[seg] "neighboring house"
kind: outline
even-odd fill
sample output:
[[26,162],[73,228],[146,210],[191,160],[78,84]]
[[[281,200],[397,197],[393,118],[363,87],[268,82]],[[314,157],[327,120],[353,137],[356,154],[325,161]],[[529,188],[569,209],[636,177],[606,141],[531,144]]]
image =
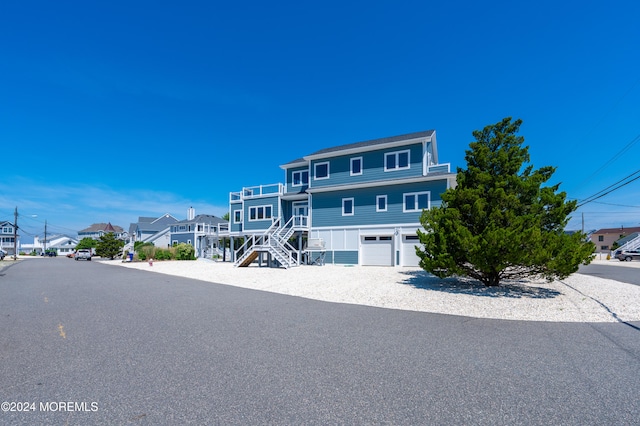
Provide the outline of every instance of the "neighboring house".
[[609,253],[613,248],[615,242],[640,231],[640,227],[631,227],[627,228],[622,227],[618,228],[605,228],[595,231],[590,237],[591,241],[595,244],[597,253]]
[[34,252],[38,255],[42,254],[45,250],[48,251],[54,250],[59,256],[64,256],[75,251],[75,248],[78,243],[78,239],[62,234],[57,235],[47,235],[46,240],[35,235],[33,244],[21,244],[21,252],[30,253]]
[[116,226],[110,224],[112,223],[96,223],[98,224],[93,224],[89,227],[78,232],[78,237],[80,241],[84,238],[91,238],[97,240],[105,234],[109,233],[113,233],[117,239],[126,239],[128,235],[121,226]]
[[[257,259],[279,266],[287,267],[318,260],[336,264],[415,266],[420,262],[414,248],[419,242],[416,231],[422,226],[419,221],[422,211],[441,204],[441,193],[456,184],[456,175],[450,172],[450,164],[439,164],[435,130],[421,132],[349,144],[321,150],[280,166],[285,171],[285,183],[244,188],[239,192],[230,192],[230,233],[232,248],[236,248],[233,258],[237,266],[246,266]],[[238,248],[233,240],[244,237],[244,245]]]
[[596,245],[596,253],[609,253],[613,248],[613,243],[627,236],[636,232],[640,232],[640,227],[625,228],[621,227],[622,228],[605,228],[599,229],[592,234],[591,235],[591,242]]
[[12,255],[16,254],[14,249],[20,246],[20,237],[18,233],[16,242],[16,235],[14,235],[15,229],[13,223],[6,221],[0,221],[0,249],[4,250],[8,255]]
[[167,213],[157,218],[149,217],[139,217],[137,223],[131,223],[129,230],[129,234],[131,241],[131,245],[135,242],[140,242],[151,243],[155,246],[165,248],[171,245],[170,234],[171,225],[179,221],[175,217],[168,213]]
[[210,258],[217,254],[221,253],[220,242],[222,235],[228,235],[229,222],[213,215],[200,214],[196,216],[193,208],[188,209],[187,219],[171,224],[170,237],[172,246],[184,243],[192,245],[195,249],[195,257]]

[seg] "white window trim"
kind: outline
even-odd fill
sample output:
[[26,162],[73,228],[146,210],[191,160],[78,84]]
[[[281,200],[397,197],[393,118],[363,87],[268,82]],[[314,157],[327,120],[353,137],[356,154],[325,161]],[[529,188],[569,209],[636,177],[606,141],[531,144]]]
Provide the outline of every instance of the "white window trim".
[[[343,198],[342,201],[342,216],[353,216],[355,212],[355,201],[353,197],[351,198]],[[345,213],[345,202],[349,202],[347,201],[351,201],[351,213]]]
[[[330,177],[330,166],[328,161],[326,162],[319,162],[314,164],[314,180],[322,180],[329,179]],[[327,176],[325,177],[317,177],[317,167],[322,165],[326,165],[327,169]]]
[[[384,155],[384,172],[390,171],[394,171],[405,170],[410,169],[411,163],[411,155],[410,150],[400,150],[402,151],[397,151],[386,153]],[[407,153],[408,161],[406,167],[399,167],[399,156],[403,153]],[[387,168],[387,157],[395,155],[395,161],[396,167],[392,168]]]
[[177,246],[179,244],[178,240],[172,240],[172,246]]
[[[243,221],[243,210],[239,209],[240,210],[235,210],[233,211],[234,215],[233,214],[234,222],[235,223],[242,223]],[[239,218],[240,219],[236,219],[236,213],[240,212],[238,213],[240,213]]]
[[[421,191],[423,192],[404,193],[402,199],[403,208],[403,212],[419,212],[423,210],[418,207],[418,196],[426,194],[427,196],[427,206],[425,210],[430,210],[430,191]],[[414,196],[414,209],[407,209],[406,202],[406,196]]]
[[[271,221],[273,217],[273,206],[271,205],[261,205],[259,206],[253,206],[249,207],[249,216],[248,220],[251,222],[264,221]],[[258,213],[259,209],[263,209],[263,216],[262,218],[258,218]],[[266,217],[266,208],[269,208],[271,211],[271,215],[268,217]],[[255,210],[256,213],[255,216],[257,218],[253,219],[251,217],[251,210]]]
[[[300,171],[296,171],[292,172],[292,179],[291,186],[294,187],[298,187],[306,185],[308,185],[308,170],[298,170]],[[295,178],[296,174],[300,174],[300,183],[296,184],[295,182]],[[307,172],[307,182],[305,183],[303,178],[302,180],[302,175]]]
[[[387,195],[378,195],[376,198],[376,212],[386,212],[387,210],[388,204],[388,200]],[[379,206],[379,201],[380,199],[384,199],[385,201],[385,205],[384,209],[380,209]]]
[[[363,157],[361,156],[359,157],[354,157],[350,159],[350,176],[355,176],[362,175],[363,173]],[[356,173],[354,173],[353,168],[354,170],[353,164],[355,160],[359,160],[360,164],[360,172]]]

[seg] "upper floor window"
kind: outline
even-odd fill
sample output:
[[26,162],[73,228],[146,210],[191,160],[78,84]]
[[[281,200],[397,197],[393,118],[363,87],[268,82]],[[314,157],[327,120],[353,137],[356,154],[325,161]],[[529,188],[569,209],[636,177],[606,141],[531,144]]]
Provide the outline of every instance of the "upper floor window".
[[604,236],[600,235],[598,237],[598,241],[600,242],[604,241]]
[[308,185],[309,179],[309,174],[308,170],[303,170],[305,171],[294,171],[292,174],[292,186],[297,186]]
[[350,163],[350,174],[351,176],[358,175],[362,175],[362,164],[363,158],[361,157],[354,157],[356,158],[351,158]]
[[429,208],[429,201],[430,193],[428,192],[405,193],[403,199],[404,197],[403,212],[409,212],[419,211]]
[[385,154],[384,161],[384,170],[386,171],[408,169],[410,168],[410,150],[403,150],[405,151],[400,151],[388,153]]
[[249,208],[249,221],[260,220],[267,220],[272,218],[272,206],[258,206]]
[[329,162],[323,162],[321,163],[316,163],[314,166],[314,179],[318,180],[323,179],[328,179],[329,177]]
[[387,195],[380,195],[376,197],[376,211],[378,212],[382,212],[387,211]]
[[234,223],[242,223],[242,210],[234,210]]
[[342,201],[342,216],[349,216],[354,215],[354,198],[343,198]]
[[11,227],[4,227],[2,230],[2,232],[6,234],[7,233],[13,233],[13,228]]

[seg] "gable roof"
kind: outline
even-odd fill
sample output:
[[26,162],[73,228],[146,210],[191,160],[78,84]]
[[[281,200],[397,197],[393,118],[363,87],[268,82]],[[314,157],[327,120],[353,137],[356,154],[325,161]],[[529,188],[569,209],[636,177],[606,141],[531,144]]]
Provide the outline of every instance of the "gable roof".
[[123,228],[116,225],[114,226],[109,223],[96,223],[78,232],[81,233],[96,233],[101,231],[108,232],[112,232],[119,233],[123,232]]
[[178,224],[201,223],[215,224],[222,223],[227,223],[229,222],[213,215],[200,214],[190,220],[188,219],[176,222],[174,223]]
[[592,234],[624,234],[628,235],[628,234],[636,232],[640,232],[640,227],[619,227],[615,228],[603,228],[596,231]]
[[291,161],[280,166],[282,168],[287,168],[302,165],[304,165],[309,159],[320,158],[343,151],[366,151],[374,149],[382,149],[387,145],[391,145],[395,143],[414,139],[427,138],[432,138],[435,134],[435,130],[427,130],[423,131],[394,136],[346,144],[319,150],[302,158]]

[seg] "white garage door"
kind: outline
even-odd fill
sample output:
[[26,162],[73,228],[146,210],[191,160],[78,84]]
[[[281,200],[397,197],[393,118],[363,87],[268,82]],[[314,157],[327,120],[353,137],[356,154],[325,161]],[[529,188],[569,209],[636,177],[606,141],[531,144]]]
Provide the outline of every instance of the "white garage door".
[[402,240],[402,266],[419,266],[420,258],[416,255],[415,250],[415,246],[421,244],[417,235],[403,235]]
[[393,237],[389,236],[362,236],[361,255],[361,264],[368,266],[393,266]]

